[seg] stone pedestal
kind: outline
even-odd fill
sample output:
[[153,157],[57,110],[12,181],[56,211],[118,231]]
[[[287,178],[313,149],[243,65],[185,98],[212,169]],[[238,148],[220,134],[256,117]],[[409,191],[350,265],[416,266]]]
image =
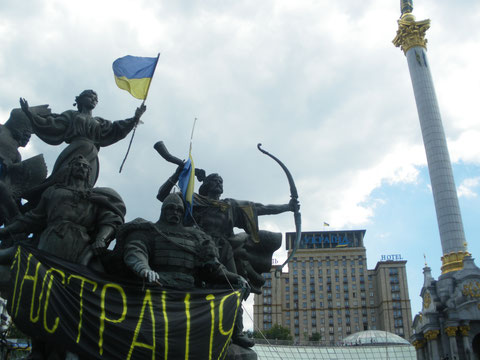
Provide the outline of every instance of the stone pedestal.
[[234,344],[231,344],[228,349],[226,360],[257,360],[257,355],[252,349],[244,348]]

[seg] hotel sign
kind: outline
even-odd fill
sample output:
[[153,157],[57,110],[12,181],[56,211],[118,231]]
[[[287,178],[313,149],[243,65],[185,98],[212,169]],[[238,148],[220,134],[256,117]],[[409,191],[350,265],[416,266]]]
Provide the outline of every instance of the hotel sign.
[[379,261],[400,261],[405,260],[402,256],[401,254],[392,254],[388,255],[381,255],[381,260]]
[[[298,249],[310,249],[333,248],[340,248],[363,247],[363,237],[365,233],[365,230],[354,230],[350,231],[329,231],[307,232],[302,232]],[[288,250],[294,248],[295,237],[295,233],[287,233],[286,249]]]
[[332,244],[332,247],[347,247],[349,244],[349,240],[346,234],[322,234],[316,233],[318,234],[302,234],[300,248],[307,248],[308,245],[328,245]]

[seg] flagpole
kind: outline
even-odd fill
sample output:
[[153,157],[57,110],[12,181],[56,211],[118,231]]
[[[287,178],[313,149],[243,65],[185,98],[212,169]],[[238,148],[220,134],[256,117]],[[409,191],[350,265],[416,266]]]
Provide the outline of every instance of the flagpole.
[[[119,171],[119,173],[121,173],[124,165],[129,154],[130,149],[135,135],[136,129],[140,120],[139,118],[138,120],[135,124],[133,129],[131,139],[130,139],[126,154],[121,164]],[[153,71],[152,76],[147,86],[145,97],[141,105],[142,108],[145,104],[146,99],[148,95],[149,90],[158,62],[160,55],[160,51],[157,55],[157,60],[156,58],[155,66]]]
[[189,147],[189,156],[191,156],[191,154],[193,138],[194,131],[197,120],[196,116],[194,119],[194,123],[193,123],[191,135]]

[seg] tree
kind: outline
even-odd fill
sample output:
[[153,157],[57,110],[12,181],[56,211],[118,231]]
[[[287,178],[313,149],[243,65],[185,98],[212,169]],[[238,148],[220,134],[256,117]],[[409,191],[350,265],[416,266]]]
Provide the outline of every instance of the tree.
[[[290,333],[290,329],[277,324],[274,324],[270,329],[262,332],[265,337],[265,338],[269,339],[284,340],[292,340],[292,337]],[[254,338],[263,338],[262,334],[260,332],[256,331],[253,334]]]
[[322,338],[322,337],[321,333],[315,332],[309,337],[309,341],[315,341],[317,342],[321,340]]

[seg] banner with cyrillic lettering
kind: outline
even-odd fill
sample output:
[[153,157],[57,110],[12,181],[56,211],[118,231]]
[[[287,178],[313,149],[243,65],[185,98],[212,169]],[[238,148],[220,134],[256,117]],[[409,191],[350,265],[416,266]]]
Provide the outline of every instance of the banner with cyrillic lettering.
[[11,270],[11,292],[8,304],[8,309],[16,325],[30,336],[37,336],[88,359],[171,359],[194,360],[221,359],[225,357],[242,297],[241,291],[225,290],[198,290],[183,292],[145,284],[140,281],[129,281],[92,271],[83,266],[67,262],[35,249],[18,247]]

